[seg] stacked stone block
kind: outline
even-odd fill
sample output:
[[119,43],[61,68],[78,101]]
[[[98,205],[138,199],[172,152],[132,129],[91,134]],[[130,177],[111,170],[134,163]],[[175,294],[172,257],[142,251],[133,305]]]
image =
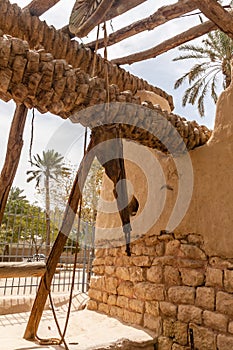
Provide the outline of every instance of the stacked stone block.
[[94,275],[91,281],[89,293],[90,300],[88,305],[89,309],[99,311],[133,325],[141,326],[154,332],[158,350],[187,350],[192,348],[190,334],[193,333],[194,349],[199,350],[229,350],[233,348],[233,261],[219,257],[208,257],[203,248],[203,241],[201,236],[192,234],[182,235],[170,234],[162,232],[159,236],[147,236],[132,243],[132,257],[125,256],[125,247],[104,249],[97,249],[94,264]]

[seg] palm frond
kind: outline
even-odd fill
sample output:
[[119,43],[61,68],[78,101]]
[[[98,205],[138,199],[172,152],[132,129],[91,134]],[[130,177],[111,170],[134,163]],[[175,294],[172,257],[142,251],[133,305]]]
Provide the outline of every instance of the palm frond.
[[213,78],[212,80],[211,87],[211,96],[216,104],[218,97],[216,91],[217,85],[216,87],[217,75],[219,73],[216,73]]
[[174,85],[174,89],[176,89],[180,87],[184,82],[187,77],[188,77],[189,73],[188,71],[187,73],[186,73],[180,78],[176,81]]

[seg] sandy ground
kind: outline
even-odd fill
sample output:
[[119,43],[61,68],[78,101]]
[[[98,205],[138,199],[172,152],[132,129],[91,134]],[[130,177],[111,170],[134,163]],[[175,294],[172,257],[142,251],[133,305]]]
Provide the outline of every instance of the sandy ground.
[[[72,311],[66,337],[66,341],[70,350],[79,350],[124,349],[145,349],[147,350],[154,349],[154,341],[152,336],[143,330],[126,325],[115,319],[102,314],[84,309],[86,310]],[[24,340],[23,337],[29,315],[29,313],[19,313],[21,314],[0,315],[0,350],[37,350],[35,349],[45,350],[54,349],[52,350],[64,349],[64,346],[51,345],[41,346],[35,343]],[[51,311],[44,311],[43,318],[38,331],[38,336],[42,338],[53,337],[58,337],[58,333],[56,327]],[[56,310],[61,328],[64,326],[66,313],[63,307]]]

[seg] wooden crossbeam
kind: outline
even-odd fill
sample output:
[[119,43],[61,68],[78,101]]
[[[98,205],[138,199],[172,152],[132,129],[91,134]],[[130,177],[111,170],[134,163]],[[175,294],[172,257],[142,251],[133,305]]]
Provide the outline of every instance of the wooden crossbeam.
[[44,275],[44,274],[46,270],[46,264],[43,262],[3,262],[5,263],[0,263],[0,278],[9,278],[30,277],[38,277]]
[[197,0],[196,3],[198,7],[207,18],[208,18],[218,26],[218,28],[225,32],[227,34],[233,39],[233,18],[232,14],[227,11],[215,0]]
[[119,86],[120,91],[131,90],[134,94],[138,90],[147,90],[152,91],[161,96],[167,99],[172,109],[174,109],[172,97],[159,88],[153,86],[147,82],[131,74],[123,69],[113,65],[99,55],[95,55],[91,50],[81,45],[75,40],[71,41],[69,37],[56,30],[53,26],[47,25],[45,21],[41,21],[37,16],[32,16],[28,13],[20,9],[16,4],[12,5],[8,0],[0,0],[0,31],[27,41],[32,49],[33,48],[38,45],[44,46],[45,51],[49,52],[57,59],[64,59],[75,68],[80,68],[91,75],[93,72],[93,67],[94,57],[96,57],[95,75],[105,79],[107,71],[109,80],[109,84],[115,84]]
[[196,26],[184,32],[173,37],[150,49],[133,54],[123,57],[115,59],[111,61],[114,64],[120,65],[127,64],[132,64],[144,60],[157,57],[157,56],[162,54],[189,41],[199,37],[213,30],[217,29],[217,27],[212,21],[208,21]]
[[[120,15],[141,4],[147,0],[133,0],[129,1],[121,0],[115,0],[110,8],[105,15],[104,20],[107,21]],[[72,38],[76,36],[70,32],[69,27],[68,25],[67,25],[60,29],[61,32],[65,33],[71,37],[69,38]]]
[[[195,1],[191,2],[188,0],[181,0],[173,4],[159,8],[155,13],[150,16],[139,21],[133,23],[109,35],[107,42],[107,46],[110,46],[139,33],[148,30],[152,30],[156,27],[180,16],[184,14],[192,11],[197,8]],[[104,39],[98,39],[98,48],[103,48],[105,44]],[[94,42],[87,43],[86,46],[90,47],[91,49],[95,49],[96,41],[92,41]]]
[[118,16],[141,4],[148,0],[132,0],[128,1],[124,0],[115,0],[113,3],[113,4],[109,10],[107,12],[105,16],[105,20],[109,20]]
[[32,0],[25,8],[24,6],[24,10],[29,10],[29,11],[31,15],[40,16],[47,11],[57,3],[61,0]]

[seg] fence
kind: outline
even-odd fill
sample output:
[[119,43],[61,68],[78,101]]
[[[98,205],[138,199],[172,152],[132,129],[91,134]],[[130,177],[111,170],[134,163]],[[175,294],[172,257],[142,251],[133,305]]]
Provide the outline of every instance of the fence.
[[[50,229],[49,238],[46,229],[48,222],[48,218],[42,209],[33,205],[21,206],[13,204],[7,207],[2,224],[0,228],[0,262],[8,262],[23,261],[29,264],[33,261],[46,260],[50,249],[58,233],[63,214],[58,210],[53,212],[50,216],[49,223]],[[92,263],[94,256],[94,227],[86,223],[81,221],[78,233],[78,224],[76,219],[71,232],[67,241],[62,254],[53,279],[51,289],[52,292],[66,292],[70,290],[72,278],[73,268],[74,254],[76,250],[76,245],[77,239],[79,244],[78,258],[77,260],[74,290],[85,292],[88,290],[92,267]],[[0,279],[0,296],[11,295],[20,295],[35,294],[40,281],[40,277],[27,277],[25,278],[12,278]]]

